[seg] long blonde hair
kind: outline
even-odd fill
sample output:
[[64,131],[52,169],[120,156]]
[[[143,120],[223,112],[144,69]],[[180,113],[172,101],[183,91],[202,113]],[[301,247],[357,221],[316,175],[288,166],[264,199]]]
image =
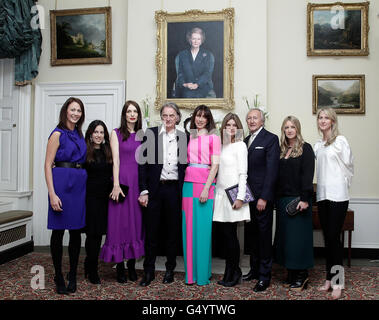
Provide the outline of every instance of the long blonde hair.
[[331,133],[330,137],[326,140],[325,146],[327,146],[333,143],[336,139],[336,138],[339,134],[338,126],[337,115],[334,109],[332,108],[320,108],[317,113],[316,122],[317,120],[317,127],[320,134],[322,134],[318,124],[319,117],[321,112],[324,112],[326,115],[332,122],[331,129]]
[[280,154],[280,158],[284,158],[289,148],[289,144],[286,137],[284,130],[286,123],[289,121],[295,126],[296,130],[296,139],[295,143],[292,148],[292,153],[291,151],[290,157],[294,158],[302,155],[303,151],[304,140],[301,134],[301,125],[299,120],[294,116],[287,116],[283,121],[281,128],[280,149],[281,150]]

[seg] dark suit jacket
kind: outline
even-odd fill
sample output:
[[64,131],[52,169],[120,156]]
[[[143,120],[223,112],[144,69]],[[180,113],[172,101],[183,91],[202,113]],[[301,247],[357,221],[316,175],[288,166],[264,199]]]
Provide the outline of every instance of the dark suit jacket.
[[[278,174],[280,154],[279,141],[278,137],[263,128],[256,137],[248,150],[248,174],[247,181],[256,199],[263,199],[269,201],[274,201],[276,182]],[[250,138],[249,134],[244,141],[247,145]]]
[[[178,97],[187,98],[202,98],[206,97],[210,90],[213,89],[212,84],[212,76],[213,70],[212,57],[214,60],[212,53],[207,50],[200,48],[195,60],[193,61],[192,55],[190,49],[182,50],[178,55],[179,59],[177,83],[177,87],[179,91]],[[191,90],[183,87],[183,83],[196,83],[199,87],[195,90]]]
[[[140,191],[147,190],[149,191],[149,198],[155,195],[159,184],[160,178],[163,167],[163,135],[159,135],[161,127],[155,127],[147,129],[143,138],[142,147],[140,150],[138,171],[139,175],[139,185]],[[186,134],[182,131],[176,130],[177,134],[178,148],[178,178],[180,191],[180,195],[183,186],[185,171],[187,164],[187,149],[188,139]],[[141,164],[141,157],[147,158],[147,163]]]

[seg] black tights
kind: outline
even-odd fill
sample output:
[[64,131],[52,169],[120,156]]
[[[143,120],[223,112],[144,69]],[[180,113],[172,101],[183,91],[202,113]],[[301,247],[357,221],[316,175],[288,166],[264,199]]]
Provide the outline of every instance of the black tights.
[[237,235],[237,227],[238,223],[236,222],[233,223],[229,222],[225,222],[220,224],[221,226],[221,230],[224,241],[224,245],[226,261],[226,265],[230,268],[234,270],[239,268],[240,252],[240,248],[239,241]]
[[92,234],[87,234],[86,237],[85,245],[86,253],[86,258],[88,265],[91,270],[89,270],[90,272],[96,270],[97,270],[98,260],[102,239],[102,235]]
[[[63,240],[65,230],[53,230],[51,236],[50,242],[50,246],[51,254],[56,275],[61,275],[62,273]],[[81,234],[80,230],[69,230],[69,234],[70,234],[68,250],[69,254],[70,272],[71,276],[76,276],[77,269],[79,257],[81,246]]]

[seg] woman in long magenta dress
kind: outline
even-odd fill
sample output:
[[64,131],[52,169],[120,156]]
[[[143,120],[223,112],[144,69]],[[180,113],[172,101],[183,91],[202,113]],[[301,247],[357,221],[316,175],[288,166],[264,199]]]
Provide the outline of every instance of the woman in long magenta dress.
[[[135,159],[135,153],[141,142],[136,140],[136,132],[142,128],[142,114],[139,105],[133,101],[126,101],[122,111],[120,128],[113,129],[111,136],[111,144],[113,163],[113,189],[110,196],[108,215],[108,228],[106,240],[102,249],[101,258],[106,262],[113,262],[117,263],[117,281],[123,283],[127,281],[125,275],[124,260],[127,260],[129,279],[133,281],[137,281],[137,276],[135,270],[135,259],[139,258],[144,255],[144,231],[142,223],[142,214],[138,199],[140,193],[138,182],[138,164]],[[128,193],[125,195],[119,184],[129,186]],[[123,202],[119,202],[119,197],[127,196]]]
[[183,189],[182,216],[183,244],[185,271],[185,283],[190,284],[196,283],[199,285],[204,285],[209,284],[209,280],[211,276],[211,262],[212,226],[214,202],[215,179],[218,169],[219,157],[221,149],[221,142],[219,137],[211,132],[215,130],[215,124],[210,109],[204,105],[199,105],[193,113],[190,126],[191,132],[190,141],[188,145],[188,164],[185,175]]

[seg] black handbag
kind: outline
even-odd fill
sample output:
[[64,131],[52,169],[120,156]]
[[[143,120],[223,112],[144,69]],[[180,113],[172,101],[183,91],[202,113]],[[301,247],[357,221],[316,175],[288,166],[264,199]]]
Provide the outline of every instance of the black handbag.
[[[126,185],[120,184],[120,187],[125,196],[124,198],[120,192],[117,203],[122,203],[125,199],[128,193],[128,189],[130,188]],[[115,201],[116,203],[116,200],[112,200]],[[112,188],[113,190],[113,185]]]
[[296,198],[287,204],[286,209],[287,214],[290,216],[294,216],[301,211],[297,209],[297,207],[300,201],[300,197],[298,197]]

